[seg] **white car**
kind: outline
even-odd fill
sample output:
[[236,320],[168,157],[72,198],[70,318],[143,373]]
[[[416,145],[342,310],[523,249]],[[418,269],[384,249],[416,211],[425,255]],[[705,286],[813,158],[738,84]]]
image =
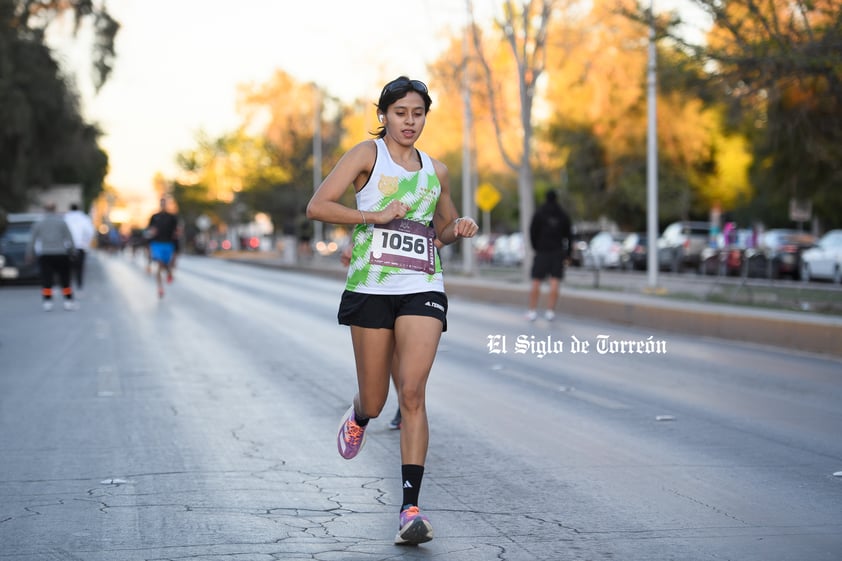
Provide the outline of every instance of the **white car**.
[[525,246],[523,233],[516,232],[505,236],[499,237],[494,244],[492,262],[497,265],[510,266],[520,266],[525,256]]
[[594,236],[588,244],[588,248],[584,255],[584,266],[587,268],[620,268],[623,243],[629,234],[621,232],[611,232],[603,231]]
[[807,281],[814,279],[828,279],[837,284],[842,283],[842,229],[836,229],[828,232],[818,240],[817,245],[803,252],[801,258],[801,279]]

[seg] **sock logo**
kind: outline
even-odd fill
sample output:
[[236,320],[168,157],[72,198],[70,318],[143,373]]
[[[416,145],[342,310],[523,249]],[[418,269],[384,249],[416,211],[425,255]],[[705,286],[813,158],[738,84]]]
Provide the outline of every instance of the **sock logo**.
[[405,480],[403,484],[403,488],[408,489],[414,488],[408,480]]

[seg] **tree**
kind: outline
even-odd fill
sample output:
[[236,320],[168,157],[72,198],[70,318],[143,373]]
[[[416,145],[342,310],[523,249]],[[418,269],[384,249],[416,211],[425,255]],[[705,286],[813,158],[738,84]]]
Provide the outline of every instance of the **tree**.
[[[501,150],[507,153],[517,153],[521,145],[519,103],[507,103],[498,95],[496,124],[492,116],[485,72],[475,54],[473,44],[465,45],[464,37],[455,37],[429,67],[434,103],[421,141],[424,145],[434,147],[436,157],[448,166],[451,179],[451,194],[458,207],[462,206],[462,182],[455,179],[463,175],[463,165],[474,166],[470,185],[488,182],[500,191],[501,199],[491,212],[495,230],[508,232],[520,230],[517,175],[501,156]],[[502,78],[515,72],[511,58],[506,50],[489,48],[489,64],[494,75]],[[465,162],[464,138],[465,130],[465,91],[470,98],[471,117],[470,122],[470,160]],[[500,78],[507,89],[505,99],[518,98],[517,88],[507,80]],[[540,165],[533,156],[531,163],[534,169]],[[464,208],[461,212],[469,212],[471,208]],[[534,183],[538,183],[538,177],[534,177]]]
[[12,9],[11,23],[19,30],[23,30],[38,42],[43,43],[44,33],[54,20],[67,13],[71,13],[74,21],[74,34],[78,31],[85,20],[92,20],[94,32],[94,41],[91,55],[94,85],[98,91],[106,82],[112,70],[116,56],[114,47],[116,35],[121,25],[109,14],[104,2],[96,2],[92,0],[0,0],[0,2],[9,4]]
[[186,223],[194,223],[199,216],[207,215],[215,225],[225,222],[228,217],[228,207],[234,199],[236,189],[240,184],[240,180],[234,176],[235,172],[228,163],[229,155],[229,147],[232,141],[227,135],[213,139],[201,130],[196,136],[196,147],[179,153],[176,157],[176,162],[182,173],[173,180],[163,180],[164,192],[169,190],[178,204],[179,211]]
[[733,113],[746,128],[747,135],[753,140],[754,162],[752,177],[758,193],[756,209],[776,222],[783,222],[790,198],[812,200],[815,214],[829,225],[839,225],[842,212],[842,91],[842,4],[835,0],[733,0],[725,3],[715,0],[691,0],[714,22],[705,43],[692,42],[678,32],[683,21],[677,17],[663,30],[665,34],[695,56],[709,71],[709,80],[727,93],[734,106]]
[[[548,55],[546,103],[554,109],[545,132],[559,153],[570,152],[565,159],[568,199],[573,202],[575,215],[592,221],[606,215],[627,229],[642,229],[646,215],[646,142],[647,120],[646,77],[646,26],[623,15],[634,4],[603,0],[595,2],[575,20],[558,22],[551,28]],[[683,218],[706,217],[712,205],[717,204],[727,208],[750,195],[747,176],[734,166],[741,165],[744,173],[751,162],[745,155],[745,146],[729,129],[721,101],[705,84],[703,67],[668,41],[659,46],[658,93],[659,214],[662,222]],[[735,149],[742,150],[741,156],[730,152]],[[721,189],[726,178],[729,190]]]
[[45,188],[59,180],[83,184],[84,204],[89,204],[101,190],[108,164],[106,155],[98,145],[100,130],[84,121],[78,106],[78,97],[70,79],[62,74],[44,40],[45,30],[55,18],[72,11],[77,27],[86,19],[94,18],[97,38],[94,51],[95,85],[99,88],[105,82],[113,64],[113,41],[119,26],[103,7],[95,6],[91,0],[0,0],[0,205],[10,210],[21,210],[27,206],[35,189]]
[[288,179],[288,174],[273,164],[265,139],[248,135],[242,128],[212,139],[201,131],[196,138],[197,147],[180,152],[175,160],[182,172],[175,180],[171,181],[172,195],[178,203],[182,215],[188,224],[193,224],[200,215],[207,215],[215,225],[248,223],[256,213],[262,211],[260,196],[264,190],[271,191],[271,186]]
[[[299,235],[310,226],[302,221],[306,204],[312,194],[314,157],[313,150],[316,95],[324,99],[333,100],[313,84],[300,83],[284,71],[277,70],[266,83],[239,86],[238,106],[243,121],[236,130],[213,139],[201,134],[197,136],[197,147],[180,153],[177,160],[182,173],[175,183],[177,200],[182,208],[192,208],[196,215],[203,212],[221,222],[247,223],[256,213],[264,213],[270,217],[276,233]],[[360,116],[335,103],[329,103],[327,118],[319,118],[324,152],[329,155],[323,165],[329,168],[339,145],[342,119],[347,115],[359,127],[362,122]],[[226,211],[220,210],[220,203],[226,207]]]
[[[514,80],[495,73],[487,53],[490,43],[484,42],[480,30],[473,17],[472,0],[467,0],[471,19],[471,34],[475,51],[482,68],[499,150],[503,160],[518,176],[518,187],[520,231],[527,235],[535,204],[534,179],[531,160],[533,135],[533,107],[538,82],[545,68],[547,29],[554,9],[559,2],[552,0],[527,0],[516,6],[512,0],[506,0],[503,4],[503,18],[495,23],[514,62],[515,72]],[[514,155],[507,150],[503,141],[504,133],[501,104],[506,103],[499,98],[511,89],[506,84],[513,84],[517,89],[517,98],[520,111],[518,127],[514,129],[520,137],[520,145]],[[527,247],[527,252],[523,264],[523,271],[526,275],[530,264],[531,248]]]
[[[313,192],[313,168],[315,164],[313,149],[314,123],[319,122],[323,152],[329,156],[323,166],[332,164],[331,156],[339,147],[341,123],[346,111],[315,84],[299,82],[285,71],[277,70],[266,83],[241,87],[239,94],[239,110],[243,117],[243,129],[259,132],[261,151],[276,172],[268,175],[258,168],[253,169],[254,174],[247,178],[241,198],[253,208],[266,212],[272,220],[276,232],[281,230],[288,234],[298,234],[307,226],[304,219],[305,207]],[[322,109],[326,101],[329,111]]]

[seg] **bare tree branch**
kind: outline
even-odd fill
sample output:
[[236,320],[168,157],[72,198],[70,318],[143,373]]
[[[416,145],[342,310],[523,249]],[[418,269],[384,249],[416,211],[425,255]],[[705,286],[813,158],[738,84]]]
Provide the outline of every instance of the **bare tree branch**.
[[519,167],[514,158],[509,155],[502,142],[500,118],[496,93],[496,88],[493,82],[493,74],[490,66],[486,58],[479,29],[474,17],[473,5],[471,0],[467,0],[471,19],[470,25],[473,43],[477,58],[483,69],[483,75],[486,85],[486,89],[488,94],[492,120],[496,134],[496,141],[501,155],[505,163],[515,171]]

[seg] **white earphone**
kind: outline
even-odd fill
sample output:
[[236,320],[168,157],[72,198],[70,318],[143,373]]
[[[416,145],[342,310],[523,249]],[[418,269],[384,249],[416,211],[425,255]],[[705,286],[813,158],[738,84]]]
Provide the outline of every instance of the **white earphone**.
[[383,123],[384,121],[384,116],[382,115],[380,115],[378,116],[380,123]]

